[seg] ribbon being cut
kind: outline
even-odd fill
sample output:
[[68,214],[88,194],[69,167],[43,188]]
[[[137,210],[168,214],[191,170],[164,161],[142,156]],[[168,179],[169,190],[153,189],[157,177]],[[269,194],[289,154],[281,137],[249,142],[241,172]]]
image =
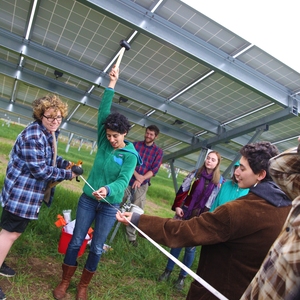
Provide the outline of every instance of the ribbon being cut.
[[[190,269],[188,268],[180,261],[172,255],[157,243],[153,240],[141,230],[137,227],[125,217],[128,222],[131,226],[132,226],[142,235],[149,241],[158,249],[163,253],[169,258],[173,260],[177,265],[183,269],[191,276],[208,290],[215,296],[219,299],[222,300],[228,300],[228,298],[227,298],[218,291],[194,272]],[[81,174],[79,177],[94,191],[96,190],[85,180],[85,179]],[[111,205],[107,200],[100,195],[100,196],[104,201],[110,205]],[[115,209],[118,211],[120,210]]]

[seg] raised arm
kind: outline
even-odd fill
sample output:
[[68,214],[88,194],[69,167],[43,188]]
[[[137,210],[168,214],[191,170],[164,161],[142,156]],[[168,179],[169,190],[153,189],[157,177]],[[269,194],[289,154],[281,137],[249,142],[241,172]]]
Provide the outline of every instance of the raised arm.
[[113,66],[109,74],[110,80],[108,87],[109,88],[114,89],[117,81],[119,77],[119,68],[118,68],[115,66]]

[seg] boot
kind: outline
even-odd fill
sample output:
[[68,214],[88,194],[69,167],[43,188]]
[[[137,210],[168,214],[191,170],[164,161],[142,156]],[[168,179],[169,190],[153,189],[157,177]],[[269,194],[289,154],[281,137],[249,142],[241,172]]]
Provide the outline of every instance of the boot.
[[87,300],[87,288],[95,272],[91,272],[84,268],[80,281],[77,287],[77,289],[76,300]]
[[165,269],[164,273],[159,277],[158,281],[164,281],[168,280],[170,276],[172,271],[167,269]]
[[174,285],[175,288],[180,291],[183,289],[184,285],[184,281],[186,277],[182,276],[184,275],[179,275],[179,276]]
[[62,299],[65,297],[67,288],[68,288],[70,281],[76,270],[77,266],[70,266],[63,263],[62,266],[63,273],[62,276],[62,280],[56,288],[54,289],[53,294],[54,298],[58,300]]

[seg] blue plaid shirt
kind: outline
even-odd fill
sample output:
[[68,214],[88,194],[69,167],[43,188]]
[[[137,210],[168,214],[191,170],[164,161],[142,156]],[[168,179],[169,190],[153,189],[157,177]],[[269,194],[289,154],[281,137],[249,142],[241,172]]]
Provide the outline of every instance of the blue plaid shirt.
[[[0,198],[0,202],[4,209],[14,214],[27,219],[37,219],[39,211],[43,201],[45,189],[49,181],[59,181],[72,178],[72,174],[71,170],[64,170],[70,162],[57,155],[56,162],[56,166],[52,166],[53,160],[53,137],[40,122],[35,121],[23,130],[18,136],[10,154],[10,159],[7,168],[4,184]],[[54,188],[52,188],[49,206],[51,203],[54,192]],[[58,136],[58,131],[55,135]]]

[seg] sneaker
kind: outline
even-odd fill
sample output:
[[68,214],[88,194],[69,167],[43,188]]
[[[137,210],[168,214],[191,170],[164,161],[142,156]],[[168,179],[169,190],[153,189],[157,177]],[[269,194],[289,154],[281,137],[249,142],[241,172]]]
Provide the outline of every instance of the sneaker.
[[133,246],[133,247],[137,247],[138,246],[138,242],[135,240],[133,241],[129,241],[129,244]]
[[0,269],[0,275],[7,277],[11,277],[15,276],[16,272],[8,266],[7,266],[5,262],[4,261]]
[[169,280],[169,278],[171,274],[172,271],[168,270],[165,270],[163,274],[159,277],[158,281],[164,281]]
[[181,275],[180,274],[174,285],[175,288],[179,291],[181,291],[183,289],[184,285],[184,281],[186,277],[184,277]]
[[1,288],[0,289],[0,300],[6,300],[6,297]]

